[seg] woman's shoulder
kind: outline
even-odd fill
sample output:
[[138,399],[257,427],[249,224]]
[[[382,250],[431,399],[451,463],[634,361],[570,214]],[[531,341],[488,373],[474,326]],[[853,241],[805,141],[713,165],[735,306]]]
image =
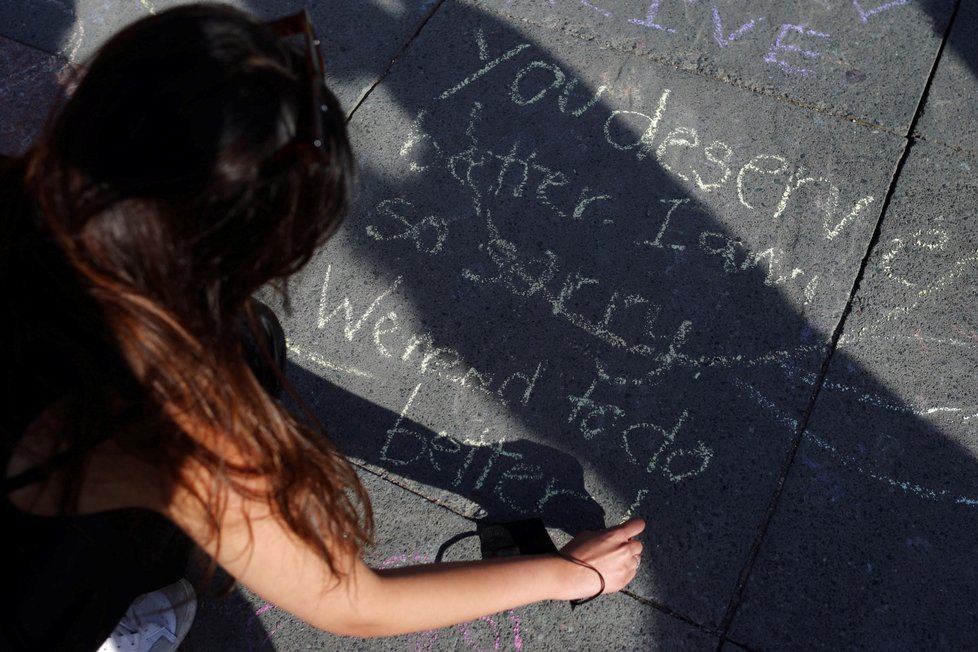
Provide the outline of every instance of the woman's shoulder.
[[[6,484],[15,486],[7,495],[8,502],[21,511],[38,516],[61,516],[63,511],[63,498],[71,480],[71,468],[78,468],[77,516],[130,508],[147,509],[162,513],[165,509],[162,475],[158,466],[125,452],[113,438],[106,438],[83,453],[70,451],[63,435],[67,410],[64,402],[59,402],[42,411],[17,439],[5,461]],[[14,482],[23,477],[26,482]]]

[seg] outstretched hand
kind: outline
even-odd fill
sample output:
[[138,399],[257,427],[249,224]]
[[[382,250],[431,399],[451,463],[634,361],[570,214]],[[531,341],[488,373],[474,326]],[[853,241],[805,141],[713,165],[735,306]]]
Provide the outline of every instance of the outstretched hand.
[[[640,565],[643,544],[634,538],[645,529],[645,521],[640,518],[633,518],[617,526],[602,530],[582,532],[561,549],[562,556],[567,556],[589,565],[599,572],[604,579],[604,592],[608,593],[620,591],[633,579]],[[601,587],[599,578],[593,570],[579,565],[571,589],[572,595],[569,599],[579,599],[591,597],[597,593]]]

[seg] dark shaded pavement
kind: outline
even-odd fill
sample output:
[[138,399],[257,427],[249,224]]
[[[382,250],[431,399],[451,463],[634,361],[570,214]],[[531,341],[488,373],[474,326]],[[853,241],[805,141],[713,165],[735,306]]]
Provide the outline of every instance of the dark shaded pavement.
[[[605,598],[573,612],[564,604],[539,605],[439,632],[386,641],[352,642],[316,632],[242,593],[204,605],[187,649],[234,649],[974,649],[978,494],[978,388],[972,376],[978,356],[978,233],[976,229],[975,6],[968,2],[758,2],[543,0],[532,2],[345,2],[309,4],[325,42],[330,79],[348,108],[362,172],[357,206],[339,235],[293,284],[294,312],[284,318],[292,353],[292,378],[347,452],[364,466],[379,515],[378,565],[429,560],[445,539],[472,527],[470,519],[542,515],[556,538],[635,514],[648,519],[646,562],[627,595]],[[7,151],[26,146],[60,63],[45,52],[80,59],[117,26],[168,3],[42,2],[3,6],[2,137]],[[239,3],[269,17],[295,10],[298,2]]]

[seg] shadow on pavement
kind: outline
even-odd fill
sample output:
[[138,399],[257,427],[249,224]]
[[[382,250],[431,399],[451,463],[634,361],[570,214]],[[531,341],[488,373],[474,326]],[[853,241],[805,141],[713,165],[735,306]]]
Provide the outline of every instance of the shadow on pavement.
[[[978,462],[931,418],[919,416],[943,397],[939,381],[909,404],[892,391],[901,382],[875,376],[843,351],[836,352],[809,431],[802,433],[832,334],[871,236],[894,162],[890,145],[856,128],[824,124],[822,133],[799,126],[808,116],[754,97],[696,79],[617,63],[608,54],[550,42],[466,5],[445,4],[351,123],[356,139],[377,149],[362,152],[361,200],[341,233],[295,284],[296,315],[287,326],[303,348],[363,371],[369,380],[297,359],[289,374],[346,452],[399,476],[476,501],[493,518],[542,514],[549,525],[573,532],[634,514],[648,519],[646,562],[634,590],[718,636],[736,617],[731,596],[751,595],[745,563],[769,520],[770,498],[787,478],[787,494],[772,516],[792,525],[772,530],[760,549],[775,566],[761,586],[773,606],[753,619],[767,617],[767,629],[747,626],[742,643],[873,647],[891,639],[909,648],[939,632],[945,649],[969,646],[976,570],[963,561],[978,545],[968,490],[978,486]],[[229,598],[199,623],[227,633],[230,649],[266,649],[274,642],[243,598]],[[374,3],[358,3],[364,29],[400,19]],[[352,56],[329,61],[330,74],[349,79],[369,73]],[[870,193],[875,197],[833,238],[825,234]],[[48,18],[68,33],[66,3],[50,3]],[[419,57],[416,50],[439,38],[439,61]],[[818,166],[836,167],[808,185],[797,181]],[[277,14],[300,6],[294,2],[274,5]],[[975,72],[975,48],[962,55]]]
[[[810,115],[686,77],[647,71],[576,43],[561,44],[467,6],[445,4],[351,123],[364,163],[359,203],[340,235],[295,285],[298,309],[289,329],[302,347],[324,357],[333,370],[300,359],[299,384],[346,451],[394,474],[480,501],[489,513],[503,505],[525,515],[541,513],[542,482],[525,481],[523,494],[492,495],[464,465],[474,449],[458,448],[465,439],[521,447],[525,475],[551,477],[548,456],[579,461],[589,493],[610,524],[632,513],[648,519],[649,559],[634,591],[719,635],[726,631],[749,572],[741,575],[760,530],[768,526],[770,498],[787,477],[789,492],[773,514],[793,525],[764,547],[782,572],[764,590],[790,603],[769,617],[793,634],[826,641],[925,640],[926,632],[897,615],[915,614],[961,646],[969,615],[953,610],[972,592],[975,572],[955,561],[978,544],[966,492],[978,478],[975,457],[891,391],[892,379],[874,377],[840,350],[819,399],[816,429],[801,433],[830,341],[869,243],[902,142],[840,124],[809,128]],[[497,390],[515,370],[535,380],[526,404]],[[364,423],[346,412],[351,405],[371,415]],[[485,416],[504,401],[505,419]],[[426,46],[443,61],[418,55]]]

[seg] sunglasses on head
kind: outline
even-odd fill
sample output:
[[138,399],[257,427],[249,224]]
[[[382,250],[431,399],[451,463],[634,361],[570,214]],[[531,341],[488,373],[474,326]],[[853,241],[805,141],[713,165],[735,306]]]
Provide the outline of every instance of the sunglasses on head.
[[304,53],[308,77],[307,82],[308,100],[298,123],[295,136],[289,144],[306,153],[311,153],[321,161],[328,158],[321,114],[329,110],[323,96],[323,85],[325,76],[322,51],[319,40],[315,33],[308,10],[304,9],[296,13],[264,23],[279,39],[302,35],[305,45]]

